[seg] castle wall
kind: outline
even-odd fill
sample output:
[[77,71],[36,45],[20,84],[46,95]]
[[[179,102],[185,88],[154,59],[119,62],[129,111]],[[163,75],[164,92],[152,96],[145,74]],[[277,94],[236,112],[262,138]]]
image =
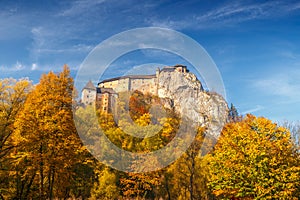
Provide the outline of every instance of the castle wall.
[[144,93],[148,93],[155,94],[157,93],[156,78],[146,78],[148,79],[140,78],[136,78],[134,79],[130,79],[130,90],[133,91],[138,90]]
[[[97,105],[101,112],[112,112],[108,110],[115,106],[111,106],[116,103],[115,102],[118,97],[117,93],[121,92],[132,91],[138,90],[145,94],[148,93],[155,95],[158,95],[158,89],[159,77],[166,75],[171,78],[174,72],[184,74],[184,76],[190,76],[186,67],[181,65],[176,65],[174,66],[166,66],[161,70],[158,68],[155,75],[131,75],[109,79],[99,83],[98,87],[103,88],[112,89],[112,91],[108,91],[108,93],[101,93],[97,94]],[[191,79],[195,77],[187,77]]]
[[113,88],[117,93],[120,92],[129,91],[130,89],[130,79],[128,78],[122,78],[124,79],[119,79],[118,81],[118,85],[114,88]]
[[97,108],[100,112],[109,113],[113,112],[113,108],[114,109],[116,105],[116,101],[117,97],[116,94],[111,94],[107,92],[103,93],[101,93],[97,94],[97,98],[96,105]]
[[116,80],[112,81],[101,83],[100,87],[109,88],[117,88],[119,83],[119,80]]
[[105,94],[101,94],[99,99],[100,101],[100,108],[99,106],[100,111],[104,112],[108,112],[109,106],[110,106],[109,104],[110,98],[108,93],[103,93]]
[[100,83],[99,86],[99,87],[104,88],[112,88],[115,92],[120,93],[118,92],[133,91],[138,90],[144,93],[158,94],[157,93],[157,79],[156,77],[152,78],[139,78],[125,77],[127,78],[122,78],[115,80]]

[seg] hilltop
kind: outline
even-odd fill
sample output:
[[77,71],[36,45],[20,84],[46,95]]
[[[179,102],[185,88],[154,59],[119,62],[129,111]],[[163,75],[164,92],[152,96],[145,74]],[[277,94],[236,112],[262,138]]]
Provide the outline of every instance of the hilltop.
[[96,98],[96,104],[99,110],[107,113],[112,112],[115,108],[118,97],[118,93],[123,92],[132,92],[137,90],[145,94],[149,94],[157,96],[162,100],[165,108],[172,109],[181,116],[185,117],[191,121],[191,125],[204,126],[207,128],[207,133],[214,136],[218,136],[228,117],[228,105],[222,96],[216,93],[208,92],[203,89],[202,84],[195,75],[188,70],[186,66],[180,65],[173,66],[167,66],[161,69],[157,69],[155,74],[147,75],[131,75],[111,78],[102,81],[98,83],[97,87],[93,86],[90,81],[82,91],[82,102],[86,104],[91,104]]

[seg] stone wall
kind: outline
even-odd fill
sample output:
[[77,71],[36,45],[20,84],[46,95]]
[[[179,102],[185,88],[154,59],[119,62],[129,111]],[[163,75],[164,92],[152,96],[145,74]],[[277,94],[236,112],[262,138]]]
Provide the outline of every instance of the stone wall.
[[144,93],[144,94],[149,93],[155,95],[157,94],[157,86],[156,82],[157,78],[130,78],[130,91],[133,91],[138,90]]

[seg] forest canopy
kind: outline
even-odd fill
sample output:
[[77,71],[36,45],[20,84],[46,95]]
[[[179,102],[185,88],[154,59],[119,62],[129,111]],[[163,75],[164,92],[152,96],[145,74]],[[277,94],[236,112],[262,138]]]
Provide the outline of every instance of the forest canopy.
[[[129,102],[119,102],[124,108],[128,107],[130,119],[135,123],[130,123],[122,118],[117,124],[112,114],[97,112],[93,121],[90,113],[95,109],[95,105],[81,106],[79,102],[74,102],[74,91],[73,80],[68,67],[64,66],[60,73],[50,72],[41,76],[39,83],[35,85],[28,79],[15,80],[11,79],[0,80],[0,199],[152,199],[297,199],[300,195],[300,171],[299,132],[298,125],[288,124],[287,128],[280,126],[268,119],[251,115],[243,117],[238,115],[237,109],[233,106],[227,123],[223,129],[214,149],[204,156],[200,153],[206,133],[206,127],[197,127],[197,134],[192,144],[182,156],[170,165],[160,170],[146,173],[128,173],[111,168],[96,160],[87,149],[97,148],[93,142],[98,139],[96,127],[101,127],[107,137],[118,147],[131,152],[150,152],[161,148],[169,143],[175,136],[183,120],[171,109],[167,110],[165,115],[151,116],[150,109],[152,104],[159,105],[159,100],[154,95],[146,95],[138,91],[134,92],[129,98]],[[79,130],[75,127],[74,120],[73,111],[79,113],[82,119],[89,119],[89,124],[82,123]],[[140,138],[126,134],[127,130],[132,133],[142,131],[148,133],[159,132],[152,137]],[[145,165],[160,165],[161,158]],[[81,140],[91,141],[89,147],[84,146]],[[78,137],[77,130],[85,133],[84,137]],[[122,130],[118,124],[125,126],[126,131]]]

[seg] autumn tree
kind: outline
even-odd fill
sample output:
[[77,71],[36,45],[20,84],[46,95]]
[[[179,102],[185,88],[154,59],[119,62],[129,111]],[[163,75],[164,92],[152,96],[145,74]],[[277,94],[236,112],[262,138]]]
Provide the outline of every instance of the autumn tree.
[[294,145],[290,138],[290,133],[286,128],[280,127],[266,118],[247,115],[247,117],[240,122],[230,123],[225,126],[221,134],[221,136],[212,153],[206,157],[209,164],[210,177],[208,185],[216,196],[222,198],[227,199],[231,198],[238,199],[296,199],[300,196],[299,192],[300,178],[299,153],[295,150]]
[[156,172],[151,172],[147,173],[122,173],[120,180],[121,195],[126,198],[143,199],[153,199],[158,196],[161,195],[156,193],[159,186],[160,186],[161,182],[160,174]]
[[[173,138],[178,128],[179,119],[172,118],[175,114],[170,111],[163,113],[159,110],[154,117],[150,113],[150,109],[159,109],[157,98],[151,95],[145,95],[137,90],[133,94],[121,93],[117,101],[118,109],[117,117],[109,113],[105,113],[97,112],[94,106],[87,106],[83,108],[79,108],[76,112],[76,116],[75,120],[78,121],[78,127],[83,134],[81,136],[92,152],[105,151],[113,152],[112,151],[109,147],[101,143],[100,132],[104,133],[111,142],[118,147],[124,150],[138,153],[143,152],[143,153],[157,150],[161,148]],[[92,190],[92,198],[97,199],[114,199],[121,196],[128,198],[152,198],[161,195],[158,193],[162,178],[159,173],[130,173],[120,172],[107,168],[94,170],[98,176],[97,181]],[[142,167],[147,168],[153,165],[159,166],[159,160],[154,157],[152,162],[145,162]],[[111,161],[118,163],[125,162],[115,159],[113,153],[108,157],[101,157],[101,159]],[[129,165],[127,170],[136,169],[134,162]],[[98,115],[98,121],[94,119]],[[152,107],[155,101],[155,108]]]
[[133,120],[135,120],[140,117],[146,113],[148,113],[150,108],[150,103],[152,102],[149,102],[150,98],[146,98],[146,97],[150,97],[143,94],[143,93],[137,90],[131,94],[129,101],[129,107],[130,115]]
[[210,148],[205,145],[210,145],[208,142],[204,143],[205,135],[205,127],[198,127],[197,134],[193,142],[189,148],[182,156],[166,169],[166,173],[164,175],[164,180],[163,182],[168,195],[167,194],[167,199],[188,199],[192,200],[201,199],[209,199],[211,196],[209,191],[207,187],[207,176],[209,176],[206,164],[201,155],[201,149]]
[[16,171],[22,175],[22,181],[30,180],[26,186],[28,188],[38,188],[38,196],[34,190],[29,194],[19,193],[17,198],[21,199],[26,198],[52,199],[56,197],[64,198],[68,197],[69,193],[72,175],[72,168],[79,160],[79,156],[84,150],[76,133],[75,126],[73,122],[72,103],[73,80],[70,76],[70,71],[66,65],[63,70],[59,75],[52,72],[41,77],[39,84],[37,84],[32,92],[28,95],[22,111],[18,116],[14,124],[15,129],[13,141],[16,146],[16,150],[14,154]]
[[0,195],[4,196],[10,198],[9,194],[14,193],[9,184],[15,184],[15,180],[11,178],[11,159],[9,155],[14,147],[10,139],[13,133],[15,119],[16,117],[22,109],[27,96],[32,87],[32,85],[30,81],[26,79],[17,80],[13,79],[5,79],[0,81]]
[[92,187],[91,198],[89,199],[97,199],[110,200],[117,199],[121,196],[120,195],[121,188],[119,188],[119,179],[118,175],[119,173],[112,169],[108,167],[103,168],[105,169],[96,169],[97,173],[98,179],[94,184],[93,189]]

